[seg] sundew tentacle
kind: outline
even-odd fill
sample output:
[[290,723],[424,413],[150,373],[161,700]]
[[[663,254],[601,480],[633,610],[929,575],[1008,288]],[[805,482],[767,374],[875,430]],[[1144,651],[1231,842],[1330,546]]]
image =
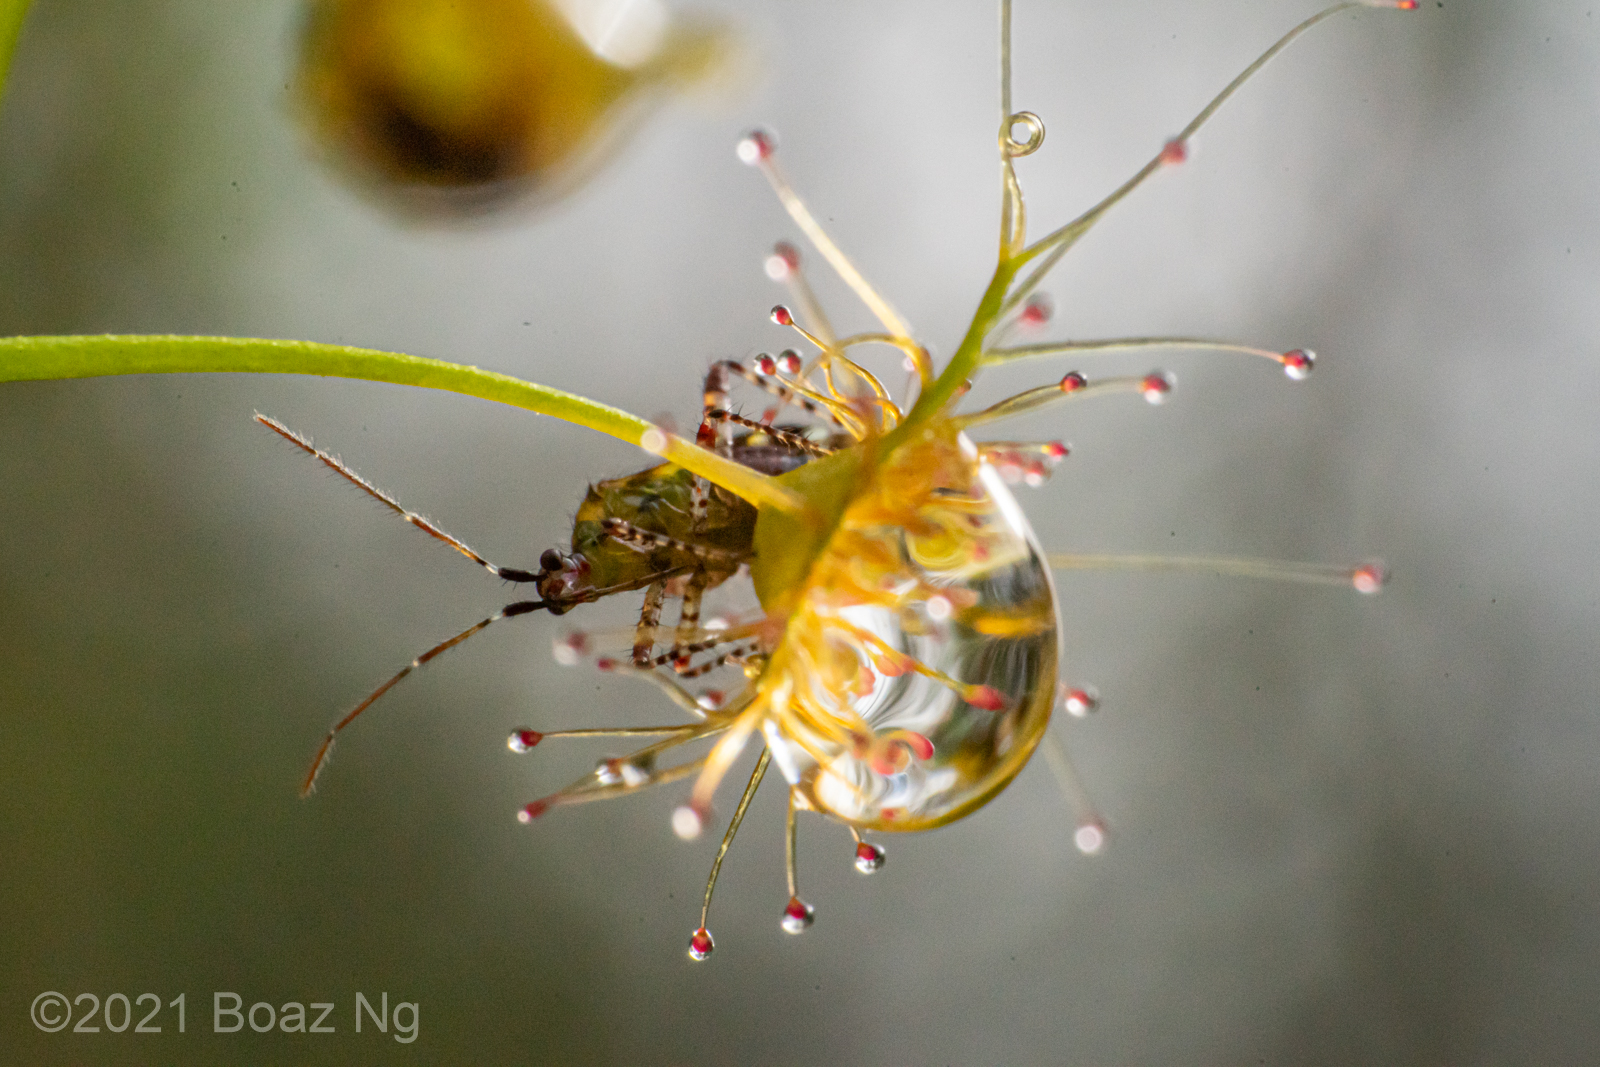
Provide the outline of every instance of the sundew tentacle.
[[1231,81],[1174,137],[1170,138],[1147,164],[1103,200],[1075,219],[1015,255],[1019,266],[1039,257],[1044,257],[1024,281],[1010,293],[1001,310],[1008,311],[1026,299],[1066,252],[1112,208],[1123,200],[1159,169],[1186,161],[1188,142],[1231,96],[1277,55],[1314,26],[1343,12],[1365,7],[1411,11],[1417,7],[1417,0],[1352,0],[1329,7],[1304,20],[1281,37]]
[[1066,354],[1092,355],[1155,348],[1170,348],[1243,354],[1269,359],[1282,367],[1286,376],[1297,381],[1309,379],[1315,363],[1315,353],[1304,347],[1278,351],[1231,342],[1195,337],[1127,337],[1120,338],[1049,342],[989,349],[982,358],[982,366],[999,366],[1023,360]]
[[783,176],[773,157],[776,148],[775,139],[768,131],[757,130],[748,134],[738,143],[737,152],[740,160],[761,170],[772,186],[781,203],[794,222],[846,283],[867,306],[889,333],[908,338],[913,335],[910,327],[894,308],[870,285],[851,261],[817,221]]

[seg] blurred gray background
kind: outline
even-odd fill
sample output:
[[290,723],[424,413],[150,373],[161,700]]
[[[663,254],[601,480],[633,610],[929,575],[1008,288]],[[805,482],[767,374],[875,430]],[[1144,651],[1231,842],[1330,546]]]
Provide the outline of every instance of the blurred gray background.
[[[1004,432],[1066,437],[1076,450],[1049,485],[1022,496],[1044,544],[1055,549],[1390,561],[1396,577],[1383,596],[1197,576],[1068,573],[1060,579],[1069,677],[1100,687],[1102,711],[1059,727],[1115,836],[1094,860],[1071,848],[1072,813],[1041,764],[975,816],[936,834],[890,839],[887,869],[860,880],[842,829],[802,824],[802,883],[819,921],[803,938],[782,935],[781,790],[765,790],[724,870],[708,965],[683,958],[716,837],[685,845],[669,832],[672,790],[517,824],[514,810],[582,772],[603,746],[507,754],[506,730],[671,719],[651,690],[553,663],[549,643],[569,626],[627,620],[634,602],[498,626],[406,682],[345,737],[315,799],[296,799],[298,779],[328,723],[409,658],[514,596],[252,424],[256,409],[284,419],[499,562],[527,566],[564,537],[586,482],[641,467],[636,450],[551,420],[442,393],[301,378],[136,378],[0,386],[0,1045],[14,1063],[1047,1064],[1578,1063],[1600,1046],[1600,825],[1596,426],[1600,22],[1588,0],[1428,0],[1420,13],[1341,16],[1270,67],[1202,132],[1189,165],[1156,178],[1074,251],[1053,284],[1060,334],[1198,333],[1320,353],[1317,375],[1296,385],[1259,360],[1175,354],[1179,391],[1164,409],[1109,397]],[[753,79],[741,92],[671,104],[569,200],[460,229],[400,224],[319,168],[294,122],[287,90],[298,7],[287,0],[36,0],[0,118],[0,328],[9,333],[170,332],[312,338],[473,362],[688,425],[707,362],[788,343],[764,315],[781,293],[760,270],[773,239],[798,237],[733,141],[758,121],[779,131],[783,165],[844,246],[943,358],[958,341],[995,254],[994,12],[990,3],[723,3],[751,39]],[[1016,103],[1043,116],[1050,137],[1020,168],[1037,234],[1078,212],[1129,174],[1312,2],[1017,2]],[[41,1033],[26,1013],[40,991],[187,995],[187,1033]],[[257,1001],[336,1001],[337,1035],[211,1034],[211,992]],[[415,1044],[351,1028],[355,992],[421,1005]],[[1060,375],[1063,362],[991,375],[993,397]],[[816,275],[837,321],[869,322],[838,284]],[[1149,370],[1148,354],[1083,368]]]

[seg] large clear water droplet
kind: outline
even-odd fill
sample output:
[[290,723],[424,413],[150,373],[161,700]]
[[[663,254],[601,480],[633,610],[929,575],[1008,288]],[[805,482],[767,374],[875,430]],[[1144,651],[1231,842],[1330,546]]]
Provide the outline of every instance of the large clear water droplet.
[[[863,829],[922,830],[954,820],[986,802],[1016,775],[1040,740],[1056,700],[1058,651],[1056,603],[1050,570],[1016,501],[999,475],[965,438],[951,432],[903,447],[876,475],[879,487],[859,495],[812,569],[810,583],[764,680],[772,706],[763,727],[775,764],[813,807]],[[878,742],[888,734],[926,738],[928,758],[884,762]],[[903,506],[903,520],[895,522],[895,505]]]

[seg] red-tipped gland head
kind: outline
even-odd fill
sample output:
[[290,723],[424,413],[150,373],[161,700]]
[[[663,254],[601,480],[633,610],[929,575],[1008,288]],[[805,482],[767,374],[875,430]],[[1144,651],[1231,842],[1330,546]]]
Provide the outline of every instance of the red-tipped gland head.
[[1103,850],[1108,840],[1108,832],[1105,824],[1097,818],[1090,818],[1079,824],[1074,833],[1074,843],[1080,852],[1086,855],[1095,855]]
[[786,906],[780,922],[783,931],[794,936],[802,933],[814,924],[814,908],[797,897],[791,897]]
[[792,349],[786,349],[778,355],[778,368],[785,373],[791,375],[797,375],[802,368],[803,363],[799,353]]
[[885,849],[877,845],[865,841],[858,843],[855,853],[855,866],[859,873],[868,875],[878,872],[883,866],[886,859]]
[[524,824],[528,824],[545,813],[550,808],[547,800],[536,800],[526,805],[516,813],[518,821]]
[[781,326],[791,326],[794,322],[794,318],[790,310],[785,305],[778,305],[773,307],[770,314],[773,322]]
[[709,814],[691,803],[684,803],[674,809],[671,819],[673,831],[681,840],[693,840],[701,834]]
[[1040,327],[1049,321],[1053,314],[1053,305],[1049,297],[1043,294],[1036,294],[1027,301],[1019,315],[1017,320],[1020,325],[1031,329]]
[[1063,685],[1061,689],[1061,697],[1064,709],[1069,715],[1079,718],[1085,717],[1098,708],[1099,700],[1093,689],[1071,687]]
[[800,264],[800,254],[794,246],[786,242],[778,242],[764,262],[764,268],[767,275],[773,281],[785,281],[798,271]]
[[968,704],[986,711],[997,712],[1004,710],[1009,702],[996,688],[986,685],[969,686],[964,693],[964,699]]
[[1316,357],[1314,352],[1300,347],[1281,354],[1280,361],[1286,374],[1291,380],[1302,381],[1310,377],[1314,367]]
[[1389,577],[1387,569],[1380,563],[1375,562],[1362,565],[1352,572],[1352,585],[1359,592],[1370,595],[1379,592],[1387,582]]
[[777,362],[770,354],[762,353],[755,357],[753,361],[754,367],[758,373],[769,376],[775,375],[777,371]]
[[623,783],[622,766],[623,760],[614,757],[598,760],[594,774],[598,783],[604,786],[611,786]]
[[613,659],[609,657],[602,657],[596,660],[595,665],[596,669],[602,672],[611,672],[617,669],[617,662]]
[[708,929],[703,926],[694,931],[690,939],[688,949],[688,955],[691,960],[698,962],[702,962],[710,957],[715,947],[713,938]]
[[1059,387],[1062,392],[1069,394],[1078,392],[1087,387],[1088,383],[1085,377],[1077,371],[1070,371],[1060,380]]
[[1188,160],[1189,150],[1187,142],[1180,138],[1173,138],[1164,145],[1160,154],[1160,162],[1167,166],[1177,166]]
[[543,733],[529,729],[523,728],[512,731],[507,740],[509,750],[516,753],[524,753],[537,746],[543,738]]
[[1419,7],[1418,0],[1395,0],[1392,6],[1397,10],[1406,11],[1416,10]]
[[1145,376],[1140,382],[1139,389],[1142,396],[1149,404],[1158,405],[1164,403],[1173,389],[1174,383],[1172,376],[1164,372],[1156,371]]
[[1043,454],[1052,461],[1058,461],[1066,457],[1070,451],[1069,447],[1062,441],[1053,441],[1045,444],[1042,449]]
[[893,735],[896,744],[902,746],[916,759],[925,761],[933,757],[935,748],[931,740],[924,735],[915,731],[907,730],[896,730]]
[[867,762],[872,771],[881,776],[888,777],[901,773],[910,762],[909,753],[903,747],[896,745],[884,745],[875,748]]
[[736,153],[741,162],[753,166],[759,165],[770,157],[775,150],[775,139],[769,131],[757,129],[751,131],[741,138],[736,147]]
[[555,639],[552,644],[552,655],[556,662],[564,666],[575,666],[589,650],[589,636],[582,632],[573,632]]
[[721,690],[712,689],[701,693],[696,699],[697,705],[706,710],[715,710],[723,706],[726,700],[726,694]]

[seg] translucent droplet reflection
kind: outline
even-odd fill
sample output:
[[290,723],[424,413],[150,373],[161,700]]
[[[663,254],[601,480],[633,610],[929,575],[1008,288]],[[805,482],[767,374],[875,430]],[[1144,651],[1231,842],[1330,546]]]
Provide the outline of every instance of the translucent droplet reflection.
[[[952,433],[909,450],[906,462],[885,468],[883,494],[867,493],[849,510],[813,572],[813,597],[790,622],[784,653],[794,659],[789,688],[773,689],[774,708],[764,727],[776,763],[808,805],[865,829],[920,830],[952,821],[987,801],[1016,775],[1043,734],[1056,696],[1057,644],[1056,604],[1050,572],[1020,509],[993,468],[976,460],[976,449]],[[883,501],[905,500],[899,520]],[[826,714],[832,730],[810,726]]]

